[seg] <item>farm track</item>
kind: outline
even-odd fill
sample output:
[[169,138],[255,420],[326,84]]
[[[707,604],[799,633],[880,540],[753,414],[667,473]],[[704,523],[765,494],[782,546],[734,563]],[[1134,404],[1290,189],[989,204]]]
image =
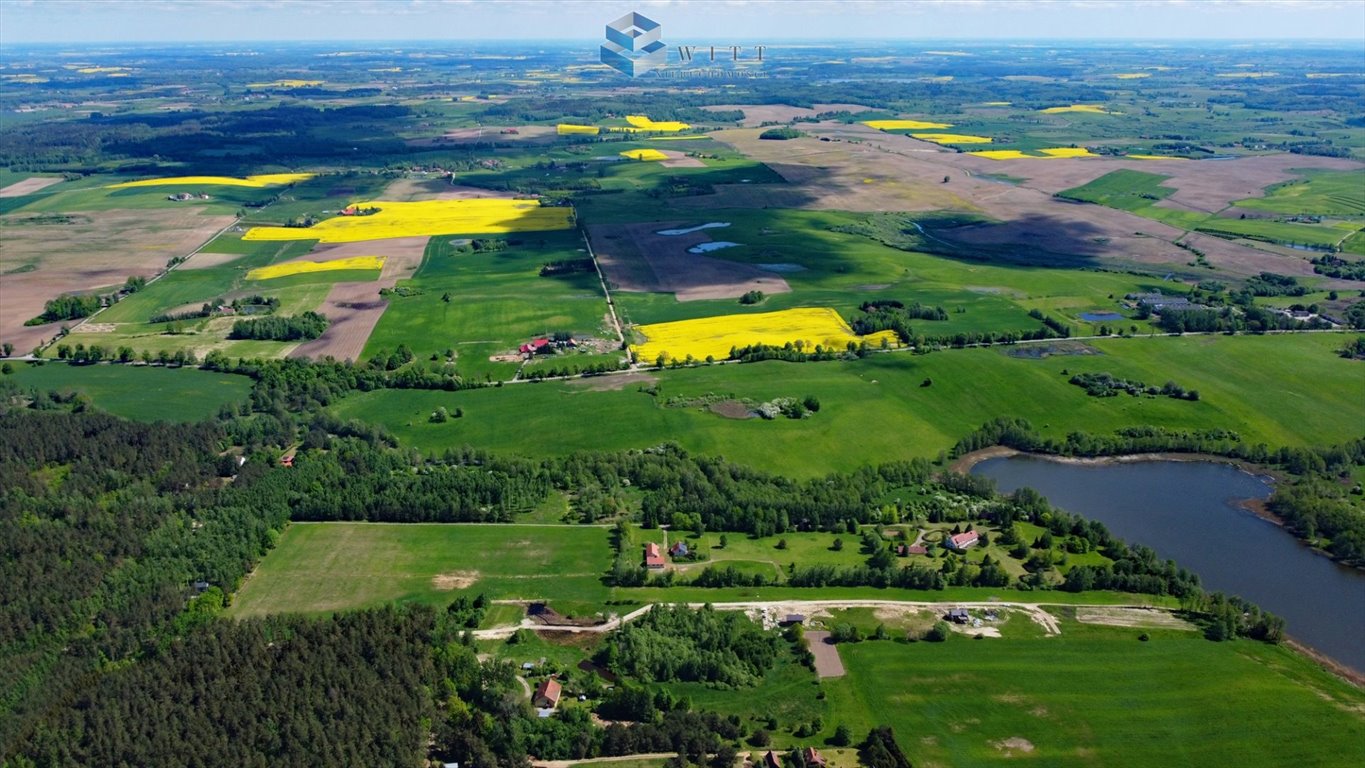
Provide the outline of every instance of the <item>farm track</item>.
[[[987,609],[1006,608],[1023,612],[1043,628],[1047,636],[1060,636],[1061,630],[1057,618],[1045,609],[1051,607],[1079,608],[1101,610],[1127,609],[1161,613],[1174,618],[1174,610],[1146,605],[1119,605],[1103,604],[991,601],[910,601],[863,599],[833,600],[793,600],[692,603],[685,603],[690,608],[702,608],[708,605],[718,610],[797,612],[802,611],[811,612],[822,609],[859,608],[875,608],[909,610],[925,610],[955,608],[983,610]],[[550,626],[534,622],[525,617],[519,624],[473,631],[472,636],[481,639],[506,639],[520,629],[585,634],[607,633],[650,612],[657,605],[670,603],[649,603],[625,615],[614,617],[601,624],[589,626]],[[494,604],[524,604],[526,601],[502,601],[494,600]]]

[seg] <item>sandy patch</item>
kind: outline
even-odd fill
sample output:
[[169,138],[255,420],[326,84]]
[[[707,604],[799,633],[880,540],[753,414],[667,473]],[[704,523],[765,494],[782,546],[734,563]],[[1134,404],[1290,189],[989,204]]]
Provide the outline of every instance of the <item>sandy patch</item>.
[[806,631],[803,636],[814,658],[815,670],[819,678],[832,678],[845,676],[846,671],[837,650],[837,645],[830,641],[830,633],[823,631]]
[[691,157],[682,152],[675,150],[661,150],[668,159],[659,161],[660,166],[671,168],[688,168],[705,167],[705,165],[699,158]]
[[211,268],[225,265],[242,258],[245,254],[235,253],[217,253],[199,252],[180,265],[177,269],[190,270]]
[[1116,607],[1077,607],[1075,617],[1078,622],[1120,627],[1177,629],[1196,631],[1197,627],[1167,611],[1133,607]]
[[18,197],[33,193],[63,181],[62,177],[30,177],[0,189],[0,198]]
[[736,298],[751,290],[759,290],[769,294],[790,292],[790,286],[783,278],[752,265],[686,252],[689,247],[712,241],[706,231],[696,231],[683,235],[670,236],[658,235],[657,231],[687,227],[685,223],[647,222],[623,225],[596,225],[587,227],[594,253],[609,282],[616,290],[674,293],[679,301]]
[[434,575],[431,580],[433,588],[442,591],[450,591],[460,589],[467,589],[476,583],[480,574],[476,571],[455,571]]
[[61,322],[27,327],[22,323],[42,313],[45,301],[63,293],[113,289],[131,276],[153,277],[173,257],[187,255],[233,221],[232,216],[202,215],[194,208],[179,207],[163,209],[86,212],[65,216],[28,214],[22,211],[0,217],[0,306],[0,341],[11,342],[24,353],[58,333]]
[[1006,757],[1014,756],[1015,753],[1022,754],[1033,752],[1035,748],[1033,744],[1027,740],[1020,737],[1012,737],[999,741],[991,742],[995,748],[1005,753]]

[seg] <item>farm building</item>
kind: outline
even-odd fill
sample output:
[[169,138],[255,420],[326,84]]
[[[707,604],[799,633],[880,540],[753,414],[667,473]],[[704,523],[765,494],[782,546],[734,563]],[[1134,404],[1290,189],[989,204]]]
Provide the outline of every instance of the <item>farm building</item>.
[[818,766],[822,767],[826,765],[826,760],[814,747],[803,747],[801,752],[805,765],[809,768]]
[[668,550],[670,557],[676,558],[689,556],[689,549],[686,542],[680,541],[671,545]]
[[662,569],[666,564],[664,559],[661,554],[660,548],[657,543],[650,542],[644,545],[644,564],[646,568],[653,569]]
[[801,614],[788,614],[780,623],[785,626],[804,624],[806,617]]
[[557,706],[562,692],[561,684],[553,678],[546,678],[536,689],[532,699],[532,704],[538,708],[547,709],[552,709]]
[[763,757],[763,764],[764,768],[781,768],[781,763],[773,751],[769,750]]
[[958,624],[965,624],[970,621],[970,617],[966,609],[956,608],[948,611],[946,617],[948,620]]
[[979,542],[979,534],[974,531],[969,531],[945,537],[944,543],[947,548],[951,550],[961,552],[975,545]]

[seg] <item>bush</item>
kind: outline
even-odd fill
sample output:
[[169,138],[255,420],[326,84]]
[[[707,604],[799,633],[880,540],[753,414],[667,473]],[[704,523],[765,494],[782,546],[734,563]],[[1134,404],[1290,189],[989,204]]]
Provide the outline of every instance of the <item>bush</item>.
[[944,642],[951,636],[952,632],[946,621],[937,621],[926,634],[924,640],[931,642]]

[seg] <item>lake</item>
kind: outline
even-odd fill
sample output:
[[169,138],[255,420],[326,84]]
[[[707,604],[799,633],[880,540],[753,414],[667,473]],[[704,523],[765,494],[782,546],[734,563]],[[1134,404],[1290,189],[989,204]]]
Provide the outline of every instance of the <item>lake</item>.
[[1359,672],[1365,672],[1365,573],[1336,564],[1302,544],[1291,534],[1237,506],[1236,500],[1268,498],[1272,489],[1265,480],[1229,465],[1210,462],[1152,461],[1116,463],[1064,463],[1033,456],[1018,455],[981,461],[971,472],[992,478],[1003,493],[1028,485],[1046,496],[1054,506],[1105,524],[1115,535],[1130,543],[1143,544],[1197,574],[1206,590],[1237,594],[1282,617],[1289,635]]

